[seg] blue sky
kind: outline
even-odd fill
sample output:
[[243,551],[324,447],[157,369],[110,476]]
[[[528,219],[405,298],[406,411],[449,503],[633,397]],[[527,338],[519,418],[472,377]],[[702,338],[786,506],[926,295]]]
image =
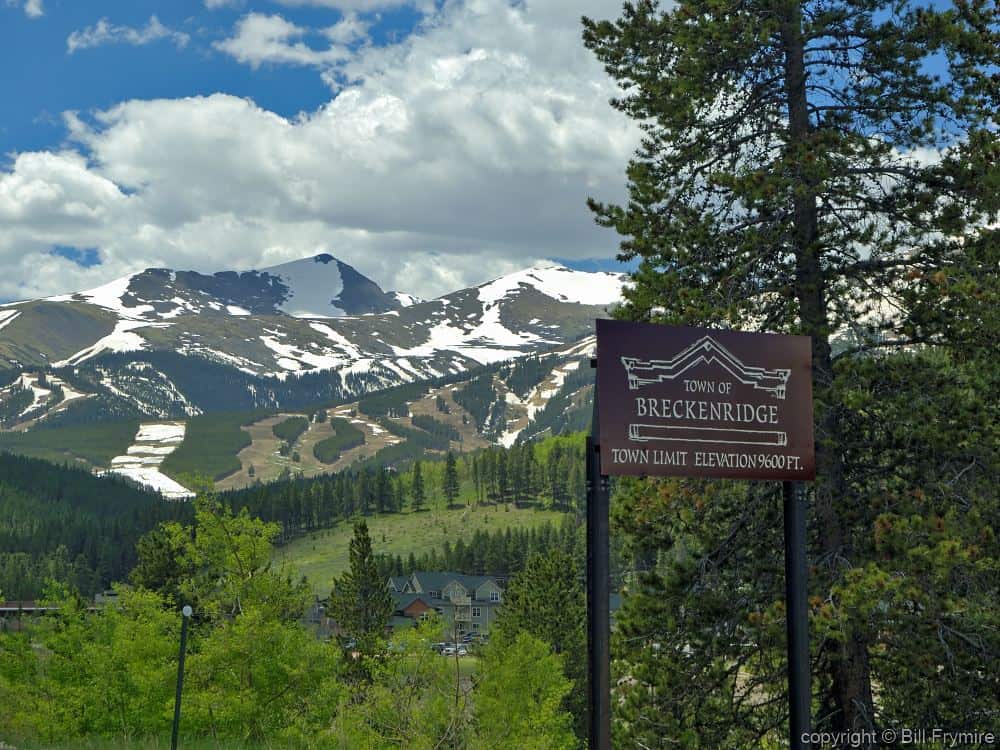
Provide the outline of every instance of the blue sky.
[[616,87],[580,40],[580,15],[617,16],[619,0],[20,0],[0,0],[0,66],[18,72],[0,82],[0,263],[0,301],[85,289],[148,266],[213,270],[257,268],[329,251],[387,287],[429,297],[551,259],[585,269],[615,269],[616,236],[595,226],[585,205],[586,197],[623,198],[625,164],[638,139],[636,126],[606,104]]
[[[255,70],[212,47],[213,43],[227,38],[237,20],[249,10],[247,5],[224,6],[209,10],[201,0],[100,0],[44,0],[44,16],[31,19],[22,7],[0,0],[0,64],[3,70],[21,72],[3,79],[4,96],[0,101],[0,153],[48,148],[66,136],[60,113],[69,110],[103,110],[127,99],[173,98],[209,94],[220,91],[253,99],[262,107],[288,117],[317,108],[330,98],[330,90],[310,67],[268,65]],[[122,42],[105,44],[68,53],[66,39],[106,18],[111,25],[142,30],[154,16],[166,27],[189,37],[183,47],[169,37],[139,45]],[[405,38],[422,18],[412,7],[388,8],[370,16],[372,44]],[[327,27],[342,19],[345,13],[334,8],[289,7],[263,2],[261,10],[278,12],[294,24],[310,28]]]

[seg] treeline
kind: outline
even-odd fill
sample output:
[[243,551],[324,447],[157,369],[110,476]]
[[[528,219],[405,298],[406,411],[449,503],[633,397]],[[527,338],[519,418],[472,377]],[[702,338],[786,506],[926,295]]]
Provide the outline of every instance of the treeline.
[[421,460],[420,488],[415,487],[413,467],[401,470],[369,463],[332,474],[306,478],[291,478],[222,493],[219,498],[236,510],[246,507],[252,516],[279,523],[282,528],[281,543],[307,532],[327,528],[355,514],[392,513],[413,508],[414,496],[422,495],[424,504],[442,506],[454,502],[467,505],[512,503],[524,507],[534,506],[583,513],[585,500],[584,441],[582,434],[566,437],[557,437],[507,448],[499,447],[472,454],[453,455],[458,492],[454,498],[447,498],[447,455],[436,461]]
[[544,357],[533,355],[515,361],[499,372],[504,379],[508,386],[522,399],[526,397],[534,387],[544,380],[552,369],[552,361],[550,357]]
[[330,417],[330,423],[335,434],[316,443],[313,448],[314,456],[323,463],[328,464],[335,463],[343,452],[364,444],[365,440],[365,433],[345,419]]
[[[157,494],[141,490],[121,479],[95,477],[86,471],[8,454],[0,454],[0,588],[8,598],[36,598],[48,579],[60,580],[89,595],[124,577],[135,562],[134,541],[162,520],[188,518],[191,505],[165,501]],[[318,477],[289,479],[220,494],[220,499],[235,510],[246,508],[251,516],[280,524],[279,541],[283,542],[310,531],[323,529],[358,514],[395,513],[418,506],[426,507],[450,504],[513,503],[582,512],[585,493],[582,436],[572,436],[453,457],[455,497],[448,498],[447,460],[422,461],[419,484],[411,467],[402,471],[371,465]]]
[[460,538],[453,544],[447,540],[440,550],[434,549],[417,554],[412,551],[407,557],[377,554],[378,570],[384,577],[408,575],[418,571],[447,571],[470,575],[510,576],[523,570],[526,562],[534,553],[548,556],[558,551],[574,556],[582,554],[585,543],[580,519],[567,515],[559,525],[550,522],[528,529],[499,529],[489,532],[477,530],[469,540]]
[[582,435],[568,438],[550,438],[545,441],[519,444],[510,448],[494,447],[470,456],[467,461],[477,502],[512,502],[519,505],[541,504],[558,509],[576,509],[582,512],[586,489],[584,442]]
[[461,440],[461,436],[456,428],[429,415],[418,414],[411,417],[411,421],[414,426],[432,435],[445,441],[453,441],[457,442]]
[[308,428],[309,422],[308,418],[301,416],[292,416],[276,424],[272,428],[272,433],[279,439],[291,445],[295,443],[298,439]]
[[309,478],[288,479],[219,494],[220,501],[237,511],[246,508],[251,516],[280,524],[281,532],[277,541],[284,542],[307,532],[330,527],[339,521],[357,514],[392,513],[401,511],[408,501],[410,489],[408,479],[385,467],[345,471]]
[[[423,430],[410,428],[390,419],[383,418],[378,421],[380,425],[391,433],[404,439],[414,447],[420,449],[416,455],[422,454],[424,450],[447,451],[450,446],[450,438],[440,432],[431,433]],[[412,423],[418,426],[417,422]]]
[[341,403],[353,394],[380,387],[380,378],[364,374],[345,380],[335,371],[305,374],[283,380],[246,373],[226,364],[216,363],[200,356],[185,356],[172,352],[151,351],[142,353],[106,354],[75,368],[63,368],[56,371],[60,377],[84,392],[97,392],[100,396],[86,401],[100,401],[101,407],[72,405],[60,419],[61,423],[102,419],[121,410],[120,401],[102,385],[108,374],[124,371],[134,362],[145,362],[169,378],[193,405],[205,412],[232,411],[246,411],[260,409],[301,408],[320,403]]
[[0,401],[0,426],[6,426],[15,422],[17,417],[34,402],[34,395],[32,390],[21,385],[13,385],[7,392]]
[[0,452],[0,590],[7,599],[31,599],[39,597],[49,580],[70,584],[87,596],[107,587],[112,581],[123,580],[136,562],[135,543],[144,534],[162,521],[186,519],[192,515],[190,505],[166,501],[158,495],[112,477],[96,477],[84,470]]
[[404,417],[409,414],[408,403],[422,398],[427,392],[430,386],[428,382],[419,382],[396,387],[366,397],[360,400],[358,405],[361,412],[373,417]]
[[548,399],[543,409],[537,414],[531,427],[533,431],[531,437],[548,434],[555,435],[584,431],[589,428],[592,417],[592,387],[595,381],[595,371],[589,366],[589,362],[581,362],[580,366],[565,378],[562,388]]
[[249,433],[242,429],[271,414],[268,410],[245,412],[205,414],[191,418],[187,421],[184,441],[161,463],[161,471],[170,476],[181,479],[183,475],[202,475],[217,480],[240,470],[241,466],[237,454],[252,443]]
[[472,416],[476,423],[477,428],[485,435],[494,421],[493,415],[494,405],[497,401],[497,395],[493,380],[493,372],[488,372],[473,379],[463,388],[454,392],[453,399]]

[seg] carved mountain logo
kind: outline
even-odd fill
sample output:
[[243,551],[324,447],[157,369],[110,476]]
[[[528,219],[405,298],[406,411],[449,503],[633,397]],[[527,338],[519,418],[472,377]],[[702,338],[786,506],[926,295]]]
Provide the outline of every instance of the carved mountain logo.
[[717,363],[739,382],[770,393],[776,398],[784,400],[790,369],[769,369],[747,365],[710,336],[704,336],[669,360],[643,360],[631,357],[620,357],[628,377],[628,385],[631,390],[636,390],[644,386],[677,379],[693,368],[703,364]]

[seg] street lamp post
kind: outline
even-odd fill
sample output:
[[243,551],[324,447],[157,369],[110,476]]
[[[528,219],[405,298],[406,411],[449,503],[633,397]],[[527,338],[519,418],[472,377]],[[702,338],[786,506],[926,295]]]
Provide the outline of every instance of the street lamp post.
[[182,624],[176,688],[174,714],[173,721],[171,745],[171,750],[177,750],[179,727],[181,702],[188,624],[193,612],[191,605],[185,605],[182,610]]

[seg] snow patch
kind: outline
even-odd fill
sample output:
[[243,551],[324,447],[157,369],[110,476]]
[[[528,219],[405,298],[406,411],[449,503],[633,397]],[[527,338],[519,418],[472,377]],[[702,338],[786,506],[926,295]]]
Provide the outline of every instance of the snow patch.
[[119,352],[126,352],[146,349],[146,342],[140,335],[130,332],[136,328],[151,327],[160,328],[169,326],[169,324],[157,324],[139,320],[118,320],[113,331],[93,344],[63,360],[53,363],[53,367],[61,367],[71,365],[76,365],[104,351]]
[[279,309],[294,317],[338,317],[347,313],[331,302],[342,293],[344,286],[337,261],[321,255],[312,258],[286,263],[263,270],[262,273],[278,277],[288,289],[289,297],[278,305]]
[[399,292],[391,292],[391,294],[402,307],[406,308],[425,301],[421,298],[411,294]]
[[510,274],[478,287],[480,300],[488,304],[497,302],[518,291],[523,284],[532,287],[543,294],[563,302],[592,305],[606,305],[620,301],[626,278],[624,274],[605,272],[591,272],[577,271],[560,266],[532,268]]
[[111,310],[123,317],[134,319],[146,313],[155,312],[153,306],[148,304],[139,305],[132,307],[126,306],[122,299],[127,293],[131,281],[136,274],[131,274],[114,280],[96,288],[68,295],[63,295],[47,298],[48,301],[75,301],[82,298],[91,304]]
[[186,424],[182,422],[170,422],[168,423],[142,423],[132,445],[128,448],[126,454],[112,458],[110,473],[125,477],[161,493],[165,498],[183,500],[193,498],[195,494],[158,470],[167,455],[173,452],[184,439]]
[[22,312],[18,310],[5,310],[0,313],[0,329],[2,329],[14,321]]

